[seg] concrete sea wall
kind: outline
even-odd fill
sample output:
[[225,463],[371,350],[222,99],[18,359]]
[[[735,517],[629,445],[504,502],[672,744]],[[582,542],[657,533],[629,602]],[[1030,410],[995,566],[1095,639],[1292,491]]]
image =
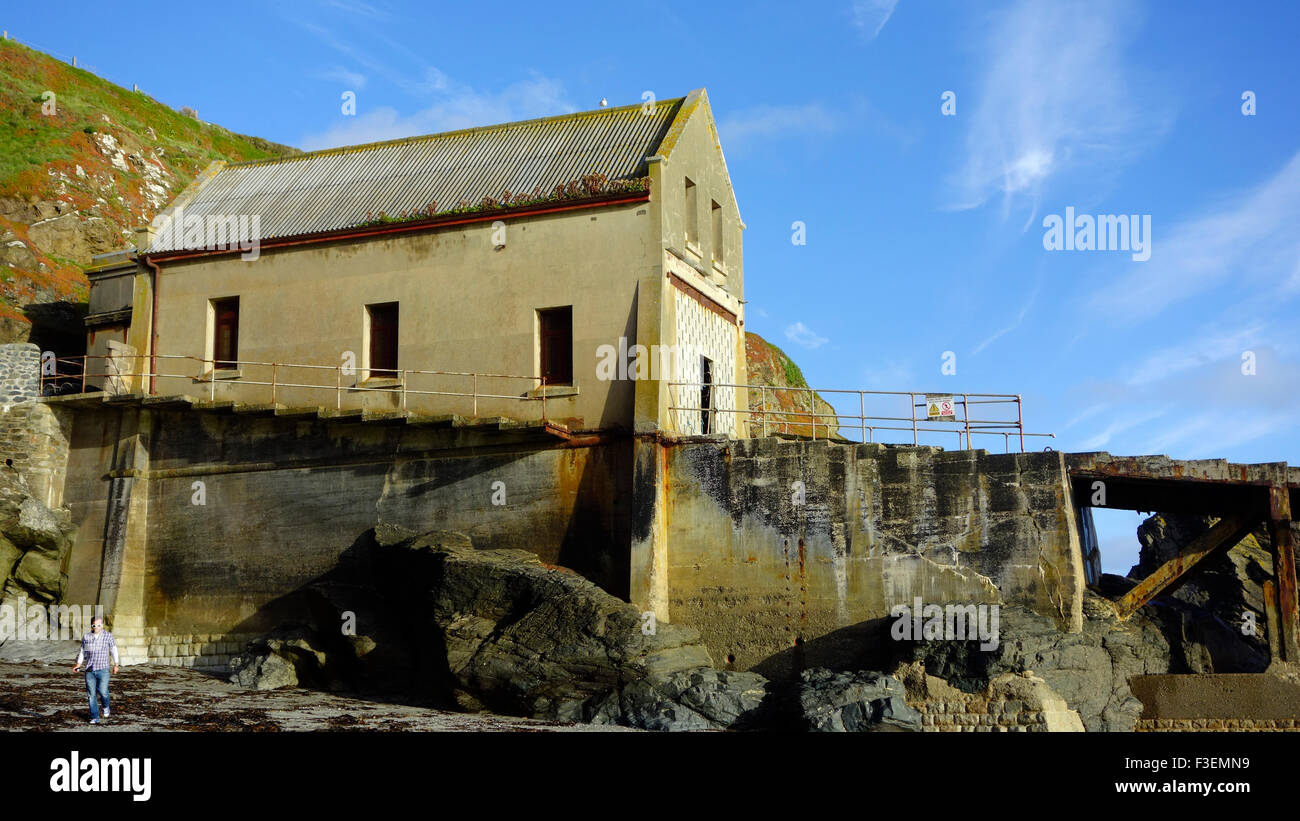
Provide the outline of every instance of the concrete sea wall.
[[480,548],[521,548],[576,571],[667,621],[698,628],[717,666],[779,677],[861,656],[897,604],[1016,604],[1053,619],[1061,631],[1080,630],[1084,579],[1079,530],[1061,453],[1010,454],[772,439],[587,437],[569,442],[537,426],[453,419],[362,418],[356,414],[219,405],[208,409],[173,400],[126,396],[41,404],[66,434],[66,465],[53,458],[50,475],[79,529],[68,563],[68,602],[103,603],[132,660],[222,667],[247,638],[295,616],[289,595],[331,569],[378,523],[464,532]]
[[630,476],[630,439],[575,448],[536,428],[500,429],[495,426],[414,425],[183,410],[154,410],[127,406],[77,410],[64,498],[80,528],[71,559],[69,601],[103,601],[133,660],[221,667],[246,639],[296,615],[287,596],[336,566],[347,550],[380,522],[417,530],[444,529],[466,533],[481,548],[519,547],[537,553],[544,561],[573,568],[617,595],[627,597],[626,478]]
[[[646,522],[633,527],[644,543],[659,540],[656,565],[668,576],[632,587],[660,589],[669,620],[698,627],[717,664],[776,677],[858,656],[894,605],[911,604],[917,596],[927,604],[1013,603],[1054,619],[1062,631],[1081,629],[1084,579],[1079,532],[1062,455],[1054,452],[1011,454],[770,439],[647,444],[637,463],[662,464],[662,496]],[[637,483],[653,481],[653,471],[639,471]]]

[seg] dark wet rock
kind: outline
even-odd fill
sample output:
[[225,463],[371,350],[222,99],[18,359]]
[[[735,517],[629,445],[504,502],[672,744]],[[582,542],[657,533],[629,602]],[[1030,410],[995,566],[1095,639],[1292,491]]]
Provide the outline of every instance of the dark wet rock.
[[818,732],[852,732],[921,731],[921,714],[906,704],[906,693],[903,683],[882,673],[869,671],[839,672],[819,668],[802,672],[798,692],[798,701],[807,730]]
[[[660,622],[648,630],[642,612],[568,569],[544,565],[534,554],[520,550],[477,550],[465,535],[447,532],[413,533],[381,525],[369,542],[356,546],[334,571],[299,591],[295,600],[305,624],[289,625],[255,641],[233,666],[232,681],[254,688],[300,686],[360,692],[394,691],[450,706],[541,718],[666,730],[742,729],[757,725],[769,693],[767,680],[757,674],[716,671],[695,629]],[[339,628],[351,624],[353,635]]]
[[20,473],[14,467],[0,467],[0,600],[8,601],[27,598],[46,603],[60,602],[67,583],[67,576],[62,571],[66,554],[70,550],[75,531],[68,509],[51,509],[33,496]]

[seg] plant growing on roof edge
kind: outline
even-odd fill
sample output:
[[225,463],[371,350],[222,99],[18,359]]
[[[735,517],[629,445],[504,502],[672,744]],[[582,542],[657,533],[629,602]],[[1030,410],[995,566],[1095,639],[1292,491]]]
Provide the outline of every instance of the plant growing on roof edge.
[[423,209],[402,212],[400,216],[390,217],[383,211],[367,213],[365,220],[356,225],[360,227],[426,220],[439,216],[468,213],[477,213],[506,210],[551,202],[572,201],[613,194],[648,191],[650,187],[650,177],[610,180],[604,174],[593,174],[558,185],[548,194],[543,194],[539,186],[530,193],[514,193],[506,190],[498,197],[485,197],[476,205],[462,199],[455,207],[439,211],[436,202],[431,202]]

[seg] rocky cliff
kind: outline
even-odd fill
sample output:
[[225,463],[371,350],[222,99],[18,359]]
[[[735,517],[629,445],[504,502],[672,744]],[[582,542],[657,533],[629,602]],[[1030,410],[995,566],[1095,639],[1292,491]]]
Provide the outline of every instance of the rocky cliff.
[[817,438],[830,438],[838,434],[836,420],[827,416],[835,413],[834,408],[816,392],[810,390],[798,365],[782,350],[755,333],[746,333],[746,356],[748,371],[748,384],[774,387],[778,389],[765,391],[750,389],[748,399],[752,420],[761,425],[766,417],[769,432],[808,436],[812,434],[813,419],[809,412],[816,414]]
[[84,302],[88,293],[85,270],[94,255],[127,246],[133,229],[143,225],[213,160],[239,161],[293,153],[297,150],[233,132],[175,110],[138,91],[129,90],[11,40],[0,40],[0,343],[28,340],[33,324],[75,325],[77,312],[57,305]]

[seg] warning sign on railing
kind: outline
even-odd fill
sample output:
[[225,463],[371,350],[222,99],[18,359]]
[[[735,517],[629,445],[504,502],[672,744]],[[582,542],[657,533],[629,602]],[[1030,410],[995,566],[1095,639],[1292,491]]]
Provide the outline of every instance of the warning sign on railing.
[[927,418],[931,420],[942,420],[955,421],[955,404],[952,395],[926,394]]

